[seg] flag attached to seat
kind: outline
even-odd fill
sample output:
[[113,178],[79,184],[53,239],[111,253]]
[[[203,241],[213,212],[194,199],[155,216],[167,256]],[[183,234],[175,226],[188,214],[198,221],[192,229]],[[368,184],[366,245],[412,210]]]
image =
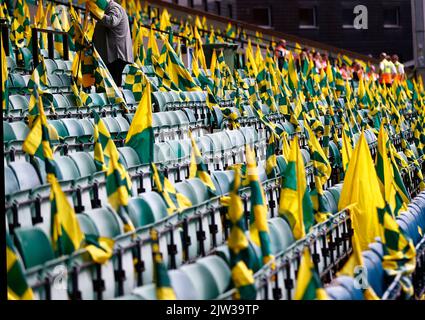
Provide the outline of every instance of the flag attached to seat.
[[177,192],[173,184],[160,172],[158,170],[155,164],[152,161],[151,166],[152,171],[151,172],[155,186],[157,190],[162,196],[167,206],[167,212],[171,215],[177,211],[181,211],[187,208],[193,206],[190,200],[182,194]]
[[402,281],[401,279],[402,288],[408,298],[413,295],[413,287],[411,283],[410,276],[415,270],[416,266],[416,251],[413,242],[400,228],[398,224],[391,214],[391,209],[387,204],[385,209],[381,210],[378,210],[378,214],[380,227],[380,237],[383,245],[384,253],[382,265],[387,274],[392,277],[399,275],[401,275]]
[[111,152],[110,155],[106,179],[106,189],[109,203],[122,220],[124,227],[124,232],[131,232],[135,230],[134,226],[128,215],[128,201],[131,194],[131,180],[124,166],[119,160],[119,156],[118,152]]
[[409,199],[407,198],[408,194],[401,179],[400,178],[402,185],[397,184],[395,177],[398,172],[393,170],[394,168],[388,155],[388,150],[387,145],[389,142],[388,136],[383,124],[381,126],[378,137],[378,151],[376,155],[375,167],[379,181],[380,189],[385,201],[389,204],[391,210],[395,217],[399,214],[400,211],[407,211],[407,206]]
[[84,235],[81,231],[74,209],[69,203],[57,180],[56,176],[50,174],[49,181],[51,186],[51,190],[49,199],[51,204],[51,232],[52,246],[56,255],[57,256],[68,255],[79,249],[84,239]]
[[189,131],[189,137],[190,135],[192,149],[191,154],[191,159],[189,171],[189,178],[191,179],[196,177],[200,179],[205,185],[210,193],[211,197],[216,195],[216,189],[210,175],[209,175],[207,166],[203,158],[194,138],[192,135],[191,131]]
[[156,286],[156,296],[157,300],[175,300],[176,298],[173,288],[172,289],[171,283],[166,266],[165,266],[159,246],[158,231],[154,229],[151,229],[150,234],[151,241],[152,255],[154,266],[154,282]]
[[295,291],[294,300],[329,300],[327,294],[322,285],[320,277],[315,268],[313,264],[311,256],[308,247],[306,247],[303,252],[300,265],[297,276],[296,286]]
[[228,213],[230,224],[230,233],[227,242],[230,253],[230,263],[232,279],[235,287],[237,288],[236,299],[255,299],[256,295],[256,289],[253,274],[251,267],[254,263],[253,253],[249,249],[249,244],[246,229],[243,204],[242,200],[239,195],[239,189],[241,182],[240,164],[233,167],[235,172],[233,184],[230,193],[230,203],[228,209]]
[[147,164],[153,162],[154,142],[154,135],[152,125],[152,114],[151,91],[151,85],[144,77],[144,89],[143,94],[127,134],[125,145],[132,147],[138,155],[141,163]]
[[6,60],[5,47],[3,43],[3,36],[0,40],[1,60],[2,61],[1,66],[1,72],[2,80],[1,84],[2,94],[2,98],[1,102],[3,111],[7,111],[8,109],[9,92],[8,91],[8,73]]
[[313,172],[314,176],[315,188],[311,193],[313,206],[315,213],[316,222],[320,223],[326,221],[330,213],[327,209],[325,205],[325,200],[324,195],[323,186],[328,180],[331,175],[332,170],[329,161],[324,152],[318,140],[309,125],[305,117],[304,124],[305,128],[309,135],[308,143],[311,159],[313,166]]
[[34,300],[34,295],[32,289],[28,285],[24,270],[24,268],[16,249],[9,235],[6,232],[6,259],[7,281],[7,290],[8,300]]
[[293,232],[294,238],[298,240],[304,237],[308,233],[314,222],[313,208],[306,180],[304,162],[298,143],[298,137],[296,136],[291,143],[287,167],[283,179],[279,205],[279,214],[285,218],[289,223]]
[[385,204],[380,190],[379,183],[366,139],[364,133],[362,133],[350,160],[343,185],[338,206],[339,211],[351,206],[350,212],[353,228],[358,234],[361,250],[367,250],[368,244],[374,241],[376,237],[380,235],[378,219],[378,209],[383,209]]
[[247,170],[246,172],[251,192],[250,197],[251,202],[250,223],[249,230],[251,239],[255,244],[261,248],[263,263],[266,264],[274,259],[273,255],[271,253],[271,246],[269,230],[267,222],[268,204],[264,192],[264,190],[259,179],[257,164],[255,158],[255,153],[248,144],[246,146],[246,154]]

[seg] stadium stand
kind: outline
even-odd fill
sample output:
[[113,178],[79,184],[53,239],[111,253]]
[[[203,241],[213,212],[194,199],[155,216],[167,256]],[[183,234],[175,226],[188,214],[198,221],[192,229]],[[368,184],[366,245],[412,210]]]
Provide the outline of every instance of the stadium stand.
[[[38,1],[36,19],[29,21],[27,1],[17,0],[15,15],[11,17],[1,1],[3,135],[6,231],[9,299],[70,300],[223,299],[319,299],[342,300],[384,299],[419,299],[425,293],[425,184],[424,177],[425,134],[424,89],[421,79],[408,79],[388,87],[379,84],[371,67],[377,61],[360,55],[231,20],[160,1],[122,1],[130,20],[136,62],[124,68],[122,89],[116,87],[90,42],[94,14],[103,14],[102,1],[91,1],[91,14],[77,4]],[[237,43],[232,70],[219,48],[207,60],[202,45]],[[375,233],[355,228],[359,208],[374,207]],[[293,43],[282,68],[272,54],[276,38],[284,38]],[[343,77],[339,67],[356,63],[364,68],[365,76],[358,81]],[[327,54],[326,67],[317,67],[308,52]],[[360,288],[354,265],[368,270]],[[377,187],[369,197],[360,189],[369,183]],[[302,292],[306,281],[311,281],[315,292]],[[346,201],[350,195],[359,197],[360,204]],[[391,232],[398,237],[395,245],[387,235]]]

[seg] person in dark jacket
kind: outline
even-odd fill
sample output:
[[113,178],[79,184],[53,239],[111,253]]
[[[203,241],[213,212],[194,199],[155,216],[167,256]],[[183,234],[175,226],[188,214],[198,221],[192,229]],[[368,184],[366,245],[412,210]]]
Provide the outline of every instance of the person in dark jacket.
[[93,36],[93,43],[106,65],[117,86],[121,86],[122,74],[125,65],[134,62],[132,44],[129,21],[126,13],[122,6],[121,6],[113,0],[109,0],[108,6],[106,7],[103,18],[97,21]]

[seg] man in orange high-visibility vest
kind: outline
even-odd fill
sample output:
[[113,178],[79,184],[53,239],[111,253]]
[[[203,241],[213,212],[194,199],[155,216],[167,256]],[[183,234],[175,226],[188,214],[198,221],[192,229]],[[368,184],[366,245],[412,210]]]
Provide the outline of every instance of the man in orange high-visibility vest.
[[391,86],[393,79],[396,74],[396,69],[394,65],[389,59],[389,58],[386,53],[381,53],[380,58],[379,72],[380,74],[380,83],[384,84],[387,86]]
[[399,59],[398,55],[394,54],[395,55],[392,55],[391,59],[396,69],[396,74],[395,78],[400,81],[403,81],[405,78],[405,73],[404,66],[399,60]]

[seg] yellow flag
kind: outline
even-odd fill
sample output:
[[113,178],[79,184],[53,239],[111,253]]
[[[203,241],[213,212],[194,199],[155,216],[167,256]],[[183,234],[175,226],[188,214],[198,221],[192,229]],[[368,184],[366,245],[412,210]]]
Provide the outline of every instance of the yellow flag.
[[340,211],[352,205],[350,211],[353,229],[357,232],[361,249],[364,250],[368,248],[368,244],[374,241],[374,239],[380,235],[380,227],[378,219],[378,209],[384,208],[384,201],[380,189],[378,179],[366,139],[364,133],[362,133],[350,160],[344,183],[342,189],[338,207]]

